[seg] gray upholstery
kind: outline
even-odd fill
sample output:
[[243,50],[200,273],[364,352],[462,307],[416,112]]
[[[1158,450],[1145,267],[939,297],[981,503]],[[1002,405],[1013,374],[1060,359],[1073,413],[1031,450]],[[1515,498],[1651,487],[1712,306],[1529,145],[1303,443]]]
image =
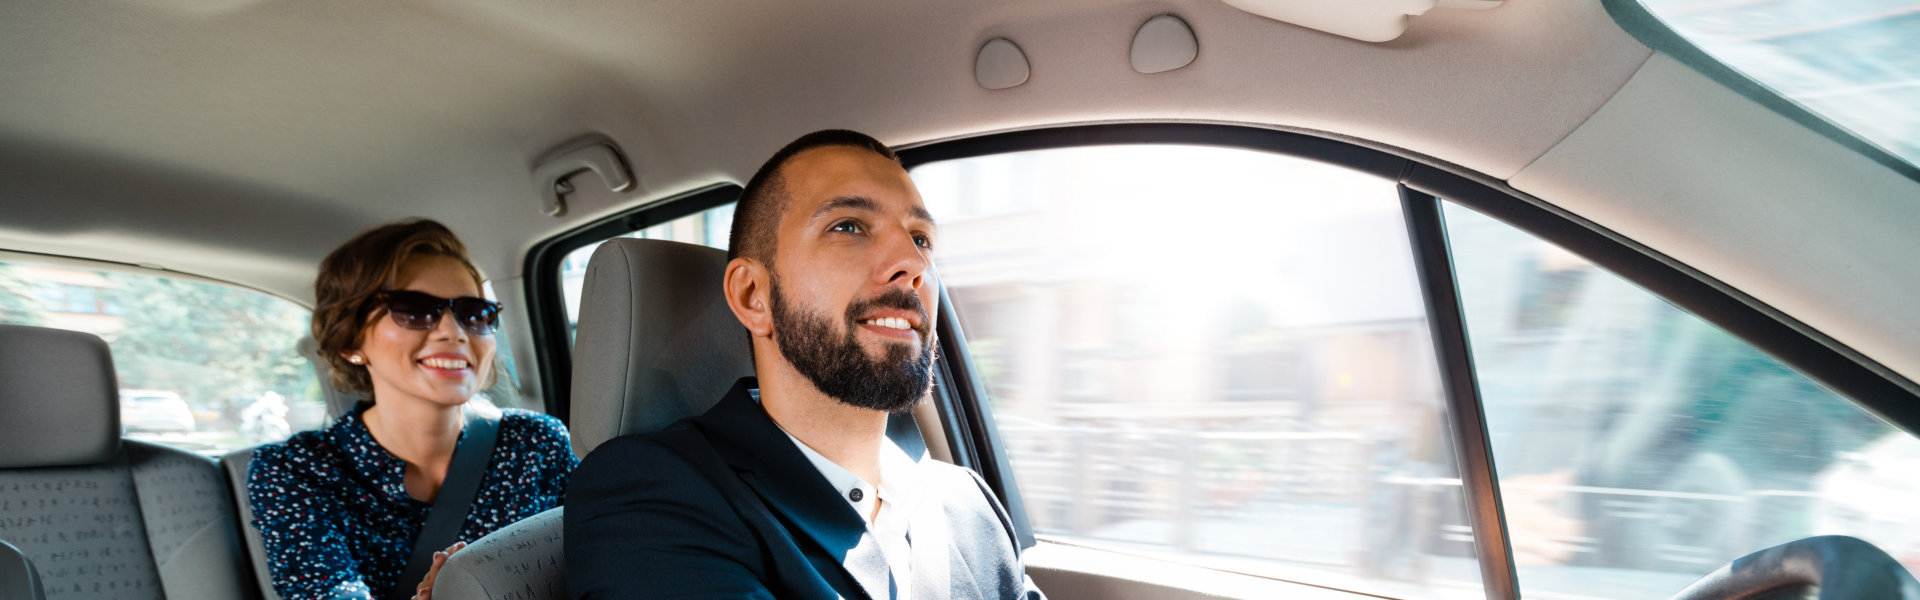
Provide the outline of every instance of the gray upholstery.
[[[574,350],[570,430],[576,454],[583,457],[604,441],[629,433],[656,431],[682,419],[701,414],[718,402],[739,378],[754,375],[749,335],[726,304],[721,290],[727,259],[724,251],[708,247],[662,240],[618,238],[603,243],[592,255],[585,278]],[[896,415],[889,421],[888,434],[909,456],[920,456],[927,448],[912,415]]]
[[269,600],[281,600],[273,588],[266,560],[263,543],[258,530],[252,525],[253,517],[247,495],[247,482],[253,448],[244,448],[230,453],[221,458],[219,463],[226,476],[236,510],[237,527],[240,531],[245,554],[248,558],[252,583],[259,588],[260,597]]
[[55,329],[0,324],[0,415],[0,469],[83,465],[107,462],[119,448],[120,432],[117,383],[107,343],[92,334]]
[[218,467],[209,459],[169,447],[127,440],[121,452],[105,463],[83,466],[0,470],[0,537],[18,546],[37,566],[48,596],[59,599],[216,598],[256,598],[246,585],[234,514]]
[[436,579],[433,597],[449,599],[493,599],[510,598],[536,600],[566,598],[566,588],[561,531],[563,508],[555,508],[512,524],[474,542],[454,555]]
[[[8,419],[0,420],[0,455],[9,457],[0,473],[0,538],[16,546],[35,566],[47,597],[61,600],[168,598],[242,599],[256,597],[246,585],[235,517],[225,480],[212,460],[178,449],[119,438],[116,382],[106,344],[93,335],[30,327],[0,325],[0,399]],[[17,431],[22,421],[41,424],[35,429]]]
[[585,456],[601,443],[625,433],[656,430],[682,418],[699,414],[721,398],[738,378],[754,374],[748,335],[724,302],[721,289],[727,258],[723,250],[665,240],[611,239],[594,251],[585,278],[574,350],[570,430],[577,455]]
[[[575,451],[583,456],[608,439],[631,432],[658,429],[687,416],[698,414],[720,399],[738,378],[753,374],[748,336],[725,304],[720,291],[726,261],[725,252],[707,247],[658,240],[616,239],[602,244],[591,257],[584,285],[575,345],[570,429]],[[551,510],[491,534],[449,559],[435,583],[434,598],[445,600],[513,598],[531,600],[565,598],[561,529],[563,508]]]
[[128,440],[124,446],[152,555],[167,598],[255,598],[248,580],[249,571],[239,538],[239,521],[230,500],[230,489],[217,463],[206,457],[161,445]]
[[31,561],[20,549],[0,539],[0,598],[12,600],[44,600],[44,590],[36,570]]
[[63,599],[163,598],[158,569],[151,552],[129,465],[123,457],[100,465],[0,471],[0,489],[6,490],[5,500],[0,500],[0,537],[18,545],[34,561],[50,594]]

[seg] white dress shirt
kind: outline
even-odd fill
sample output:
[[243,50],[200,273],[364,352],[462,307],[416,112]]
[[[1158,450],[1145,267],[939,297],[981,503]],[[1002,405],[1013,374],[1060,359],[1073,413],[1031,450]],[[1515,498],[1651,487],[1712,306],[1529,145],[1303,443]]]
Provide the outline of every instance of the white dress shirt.
[[[822,455],[782,428],[794,444],[867,525],[868,532],[876,539],[889,566],[893,582],[894,600],[910,600],[912,551],[908,531],[911,515],[919,500],[917,471],[918,463],[890,439],[882,440],[880,461],[881,484],[877,487]],[[759,401],[759,389],[750,391],[754,400]],[[875,503],[879,504],[876,515]]]

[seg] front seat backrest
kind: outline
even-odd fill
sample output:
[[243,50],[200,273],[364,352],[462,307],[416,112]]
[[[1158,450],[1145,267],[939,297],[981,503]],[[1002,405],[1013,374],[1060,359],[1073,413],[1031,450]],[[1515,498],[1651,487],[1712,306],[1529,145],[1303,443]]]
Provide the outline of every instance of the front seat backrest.
[[703,413],[740,378],[754,374],[748,334],[725,303],[722,288],[727,258],[724,250],[672,241],[622,238],[606,241],[594,251],[585,277],[574,352],[570,425],[576,453],[584,457],[600,444],[625,433],[658,430],[678,420]]
[[0,539],[0,598],[11,600],[45,600],[44,590],[35,567],[25,553],[6,541]]
[[0,504],[0,538],[18,547],[36,566],[47,596],[64,600],[167,598],[252,599],[236,531],[236,521],[224,479],[214,461],[185,451],[120,438],[117,384],[107,344],[89,333],[0,324],[0,415],[0,488],[7,492]]
[[[725,251],[698,245],[661,240],[620,238],[609,240],[595,250],[586,272],[574,351],[570,426],[576,454],[583,457],[603,442],[624,434],[657,431],[679,420],[704,413],[721,399],[738,379],[755,375],[749,335],[726,303],[722,289],[728,259]],[[887,434],[910,456],[919,456],[927,447],[910,413],[890,417]]]
[[[720,288],[727,258],[723,250],[662,240],[615,239],[602,244],[592,255],[584,283],[575,345],[570,430],[576,453],[584,455],[607,440],[632,431],[652,430],[706,410],[740,377],[753,374],[747,335],[725,304]],[[443,567],[435,582],[434,597],[444,600],[515,598],[543,600],[565,598],[561,531],[563,507],[505,527],[455,554]]]
[[562,528],[563,508],[554,508],[504,527],[470,544],[452,556],[436,577],[432,597],[447,600],[487,599],[557,600],[566,598]]

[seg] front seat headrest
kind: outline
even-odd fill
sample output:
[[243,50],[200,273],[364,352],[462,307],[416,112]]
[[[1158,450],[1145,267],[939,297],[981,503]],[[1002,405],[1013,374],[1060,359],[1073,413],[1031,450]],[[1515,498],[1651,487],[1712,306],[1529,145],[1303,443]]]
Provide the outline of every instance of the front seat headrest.
[[107,343],[97,336],[75,331],[16,325],[0,325],[0,416],[0,469],[89,465],[106,462],[118,453],[120,442],[120,418],[117,381]]
[[749,334],[726,305],[722,288],[727,259],[726,252],[710,247],[660,240],[618,238],[603,243],[593,253],[585,276],[573,355],[572,394],[569,423],[575,452],[583,457],[604,441],[628,433],[658,430],[678,420],[700,414],[718,402],[739,378],[754,375]]

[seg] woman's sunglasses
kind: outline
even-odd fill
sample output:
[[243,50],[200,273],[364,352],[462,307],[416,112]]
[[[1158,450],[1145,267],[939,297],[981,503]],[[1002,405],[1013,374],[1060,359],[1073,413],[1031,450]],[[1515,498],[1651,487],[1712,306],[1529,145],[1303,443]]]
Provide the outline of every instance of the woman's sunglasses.
[[405,290],[382,291],[371,299],[375,305],[384,306],[396,325],[411,330],[431,330],[435,328],[444,312],[450,307],[457,325],[473,335],[491,335],[497,327],[501,304],[474,297],[444,298],[420,292]]

